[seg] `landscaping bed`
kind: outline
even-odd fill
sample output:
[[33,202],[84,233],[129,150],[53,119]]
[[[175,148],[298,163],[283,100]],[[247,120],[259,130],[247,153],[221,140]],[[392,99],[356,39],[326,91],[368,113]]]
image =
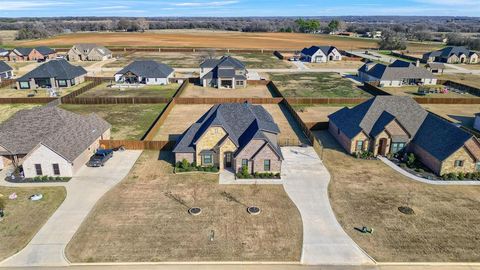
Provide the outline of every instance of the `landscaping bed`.
[[5,181],[13,183],[50,183],[67,182],[71,180],[71,177],[62,177],[56,176],[58,177],[48,176],[39,176],[32,178],[26,178],[15,176],[17,177],[11,178],[13,177],[7,177],[6,176]]
[[327,98],[368,98],[372,96],[361,89],[351,81],[336,73],[327,72],[325,73],[270,73],[268,77],[273,81],[280,91],[285,97],[307,97],[318,98],[322,97]]
[[198,166],[194,163],[190,163],[185,159],[181,161],[180,161],[175,164],[174,172],[177,173],[201,172],[214,173],[218,173],[219,171],[220,170],[216,167],[212,166]]
[[63,104],[59,107],[73,112],[86,115],[86,114],[95,113],[112,125],[111,132],[111,139],[120,140],[140,140],[156,119],[166,105],[164,104],[139,104],[133,105],[129,104],[111,105],[77,105]]
[[[218,185],[218,175],[197,173],[194,177],[190,174],[176,174],[172,173],[173,154],[169,152],[144,151],[127,177],[99,200],[66,248],[66,257],[74,263],[87,262],[161,262],[258,261],[299,262],[301,257],[303,228],[299,212],[281,185]],[[253,216],[246,211],[249,206],[257,206],[262,212]],[[196,215],[188,213],[191,208],[199,208],[202,212],[196,211]]]

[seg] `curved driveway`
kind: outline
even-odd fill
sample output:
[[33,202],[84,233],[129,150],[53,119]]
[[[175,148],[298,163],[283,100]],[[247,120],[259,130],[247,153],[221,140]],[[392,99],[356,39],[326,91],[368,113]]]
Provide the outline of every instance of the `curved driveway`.
[[336,219],[330,204],[328,196],[328,184],[330,180],[330,175],[312,147],[282,147],[282,151],[285,160],[282,165],[282,177],[284,181],[284,187],[287,193],[296,205],[301,214],[303,223],[303,249],[301,263],[309,265],[349,265],[372,264],[374,263],[366,253],[362,251],[350,237],[345,232]]

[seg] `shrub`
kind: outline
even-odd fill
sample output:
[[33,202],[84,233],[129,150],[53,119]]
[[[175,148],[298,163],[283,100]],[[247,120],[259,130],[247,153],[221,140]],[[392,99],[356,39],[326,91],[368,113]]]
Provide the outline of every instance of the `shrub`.
[[42,176],[41,179],[43,181],[48,181],[48,176]]
[[448,173],[448,179],[452,180],[456,180],[457,179],[457,175],[454,173]]
[[412,168],[414,166],[416,159],[415,155],[413,153],[409,153],[407,157],[407,159],[406,163],[409,168]]
[[465,174],[463,172],[459,172],[457,176],[458,180],[464,180],[465,178]]
[[281,174],[280,173],[276,173],[275,176],[275,177],[280,178],[281,176]]
[[474,179],[473,174],[474,173],[469,173],[471,172],[467,173],[466,172],[465,177],[467,179]]
[[182,167],[180,168],[186,169],[190,167],[191,167],[189,162],[185,159],[183,159],[180,166]]
[[449,178],[448,174],[444,174],[441,176],[443,180],[449,180]]
[[1,197],[0,198],[0,210],[4,210],[6,206],[6,202],[5,198]]
[[63,180],[62,177],[57,176],[56,178],[55,176],[55,181],[62,181]]
[[36,176],[32,179],[37,182],[40,181],[41,181],[41,177],[40,176]]

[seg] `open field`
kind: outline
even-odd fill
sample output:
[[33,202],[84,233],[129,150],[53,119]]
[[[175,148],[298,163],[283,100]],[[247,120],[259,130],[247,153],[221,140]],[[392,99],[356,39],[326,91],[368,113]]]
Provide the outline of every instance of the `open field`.
[[3,42],[3,44],[8,44],[12,43],[15,39],[16,37],[17,31],[13,30],[1,30],[0,33],[0,38]]
[[84,114],[96,113],[105,120],[112,125],[111,132],[111,139],[122,140],[139,140],[153,123],[165,106],[165,104],[143,104],[133,105],[129,104],[113,105],[78,105],[62,104],[61,108],[77,113]]
[[215,98],[219,97],[226,98],[237,98],[241,97],[250,98],[271,98],[272,94],[269,90],[266,85],[249,85],[245,88],[227,89],[220,89],[209,87],[204,87],[191,83],[184,91],[181,95],[181,97],[200,97],[204,98],[209,97]]
[[[22,188],[0,187],[0,197],[3,196],[6,201],[5,215],[4,219],[0,222],[0,261],[16,253],[24,248],[33,237],[60,205],[64,200],[66,196],[66,191],[64,187],[36,187]],[[43,194],[43,199],[39,201],[32,201],[28,200],[29,196],[39,193]],[[18,196],[16,200],[9,200],[8,196],[15,192]]]
[[453,81],[467,85],[478,88],[480,88],[480,75],[466,74],[447,74],[449,75],[444,75],[436,76],[440,79],[449,80]]
[[462,125],[469,128],[473,128],[474,118],[475,118],[475,114],[480,112],[480,104],[469,105],[469,104],[458,104],[453,105],[439,104],[423,104],[422,107],[450,120],[451,121]]
[[17,112],[24,109],[29,109],[41,106],[42,105],[34,104],[0,104],[0,123],[1,123],[8,119]]
[[291,97],[353,97],[371,97],[368,93],[359,88],[354,83],[347,79],[343,78],[338,73],[290,73],[286,74],[272,73],[268,75],[285,97]]
[[[327,131],[315,132],[324,145],[323,160],[332,177],[329,187],[329,195],[332,206],[338,220],[344,229],[355,242],[377,261],[386,262],[475,262],[480,258],[477,239],[480,239],[480,226],[478,226],[480,211],[478,206],[480,195],[480,186],[437,186],[420,183],[403,176],[378,160],[362,160],[351,157],[341,150],[339,145]],[[362,234],[353,228],[367,226],[374,229],[374,234]],[[416,214],[410,215],[402,214],[397,208],[403,206],[412,207]]]
[[[418,92],[419,87],[417,86],[404,86],[400,87],[383,87],[382,89],[387,92],[393,95],[400,96],[405,96],[416,97],[423,98],[421,97],[430,98],[478,98],[477,96],[467,93],[463,94],[457,93],[450,91],[447,93],[430,93],[426,95],[419,95]],[[437,88],[441,89],[444,87],[440,86],[437,86]]]
[[[0,98],[24,98],[28,97],[29,94],[34,94],[34,97],[50,97],[49,93],[47,89],[39,88],[35,90],[27,89],[24,90],[22,89],[19,90],[15,88],[9,88],[5,87],[7,88],[0,88]],[[65,88],[55,88],[58,96],[64,96],[89,84],[91,82],[84,82],[82,83],[71,87]]]
[[104,83],[86,92],[78,97],[162,97],[169,98],[173,96],[178,88],[179,88],[179,84],[174,83],[166,85],[146,85],[142,87],[136,88],[122,88],[122,89],[110,87],[111,83]]
[[[103,67],[110,68],[121,68],[135,60],[147,59],[159,61],[174,68],[198,68],[201,62],[205,59],[213,57],[215,58],[219,58],[225,54],[210,50],[212,51],[194,52],[137,52],[133,53],[119,54],[116,61],[107,64]],[[230,55],[237,58],[242,61],[243,61],[247,68],[294,68],[293,64],[280,60],[271,53],[263,53],[259,52],[257,53],[227,53],[224,55]]]
[[[282,185],[218,185],[218,175],[206,174],[173,174],[173,169],[170,163],[174,158],[170,152],[144,151],[127,178],[111,190],[100,200],[84,222],[66,249],[67,258],[74,262],[117,262],[204,261],[300,261],[302,245],[302,222],[299,212],[284,190]],[[257,216],[249,215],[245,209],[252,204],[262,208],[261,214]],[[198,216],[190,216],[186,210],[194,206],[202,208],[202,213]]]
[[305,63],[306,66],[310,68],[322,68],[329,69],[327,68],[336,69],[334,68],[343,69],[357,69],[364,65],[365,63],[361,61],[345,61],[341,60],[343,61],[330,61],[326,63]]

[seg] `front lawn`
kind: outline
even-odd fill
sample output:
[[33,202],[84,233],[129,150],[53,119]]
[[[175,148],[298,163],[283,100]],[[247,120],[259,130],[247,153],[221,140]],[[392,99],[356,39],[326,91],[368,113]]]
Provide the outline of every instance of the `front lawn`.
[[[382,262],[478,262],[480,255],[479,243],[480,235],[479,217],[480,213],[480,186],[440,186],[424,184],[405,177],[378,160],[367,160],[355,159],[344,152],[339,145],[326,130],[315,133],[324,146],[323,160],[331,175],[329,190],[330,202],[338,220],[344,229],[357,244],[376,260]],[[367,226],[374,229],[373,234],[363,234],[355,229]],[[410,215],[400,212],[401,207],[413,208],[414,214]]]
[[[0,187],[0,197],[3,197],[6,203],[5,212],[5,217],[0,222],[0,261],[18,252],[26,246],[33,237],[46,222],[64,200],[66,196],[66,191],[64,187],[34,187],[24,188]],[[43,194],[43,199],[39,201],[32,201],[27,199],[32,195],[38,193]],[[18,195],[17,200],[12,200],[8,199],[9,195],[15,192]]]
[[[100,200],[67,246],[66,253],[71,262],[146,262],[179,261],[183,262],[202,261],[278,261],[300,262],[302,248],[302,222],[299,212],[284,190],[282,185],[218,185],[218,175],[206,174],[174,174],[172,164],[172,152],[144,151],[127,178],[115,187]],[[246,213],[248,206],[258,206],[262,212],[257,216]],[[190,215],[187,210],[192,207],[199,207],[203,210],[199,216]]]
[[133,105],[129,104],[115,105],[77,105],[63,104],[59,107],[73,112],[83,114],[97,113],[101,117],[112,125],[111,132],[111,139],[122,140],[137,140],[141,139],[148,129],[154,122],[157,117],[166,105],[164,104],[143,104]]
[[179,84],[174,83],[166,85],[147,85],[137,88],[116,88],[110,87],[111,83],[104,83],[86,92],[78,97],[159,97],[168,98],[172,97],[180,86]]
[[309,97],[316,98],[320,97],[331,98],[352,98],[371,97],[371,95],[362,90],[351,81],[342,77],[342,76],[337,73],[271,73],[270,78],[282,93],[285,97]]

